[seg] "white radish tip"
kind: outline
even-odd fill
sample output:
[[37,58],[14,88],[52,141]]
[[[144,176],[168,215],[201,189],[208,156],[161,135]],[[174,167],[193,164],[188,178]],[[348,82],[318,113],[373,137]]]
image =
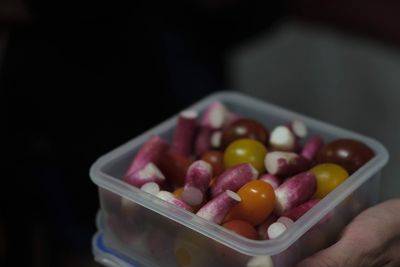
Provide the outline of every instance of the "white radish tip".
[[155,195],[160,192],[160,188],[158,184],[154,182],[149,182],[147,183],[143,185],[142,185],[140,189],[144,191],[153,195]]
[[203,193],[198,189],[194,187],[185,187],[182,193],[182,200],[186,203],[192,206],[198,205],[202,203],[203,199]]
[[273,175],[277,173],[279,166],[279,161],[280,159],[284,159],[288,161],[290,161],[294,158],[298,157],[297,153],[292,152],[278,151],[272,151],[274,152],[267,153],[264,163],[265,163],[265,167],[269,173]]
[[276,222],[272,224],[271,224],[268,229],[268,235],[269,239],[275,239],[287,230],[287,227],[281,222]]
[[143,169],[139,171],[141,174],[147,177],[154,176],[159,178],[163,180],[165,179],[165,177],[156,165],[152,163],[148,163]]
[[287,228],[294,223],[294,221],[288,217],[284,216],[282,216],[276,221],[282,223],[287,227]]
[[222,132],[220,131],[216,131],[212,134],[211,139],[211,143],[212,147],[217,148],[221,146],[222,134]]
[[180,116],[184,117],[185,118],[192,119],[196,119],[198,116],[198,112],[194,110],[184,110],[186,111],[182,111],[180,114]]
[[211,125],[215,128],[221,128],[223,125],[226,117],[227,111],[225,107],[222,103],[218,102],[213,102],[210,106],[211,111],[210,116],[210,121]]
[[236,193],[230,190],[226,190],[227,195],[233,199],[239,202],[241,201],[241,197]]
[[272,260],[270,256],[253,256],[248,262],[246,266],[247,267],[274,267],[273,261]]
[[171,193],[167,191],[161,191],[156,194],[157,197],[166,201],[168,201],[174,198],[175,196]]
[[273,145],[279,146],[283,146],[288,148],[294,146],[295,139],[293,134],[289,129],[288,127],[284,126],[277,126],[272,132],[270,136],[270,143]]
[[307,134],[307,128],[303,121],[298,120],[294,120],[291,125],[292,129],[296,136],[300,137],[301,138],[306,136]]

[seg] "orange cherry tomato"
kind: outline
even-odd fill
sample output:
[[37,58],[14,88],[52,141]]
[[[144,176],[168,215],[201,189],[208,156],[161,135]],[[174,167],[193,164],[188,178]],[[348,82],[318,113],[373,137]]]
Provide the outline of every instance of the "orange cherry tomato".
[[241,198],[241,202],[236,205],[228,214],[225,219],[225,221],[229,221],[235,219],[244,220],[255,226],[261,223],[270,215],[274,208],[275,204],[275,194],[273,189],[271,185],[263,181],[257,180],[249,182],[240,188],[237,193]]
[[256,240],[260,239],[259,238],[258,234],[255,228],[251,224],[246,221],[240,220],[234,220],[224,223],[222,226],[240,235],[250,239]]
[[324,197],[332,191],[350,176],[344,168],[339,165],[332,163],[325,163],[323,164],[319,164],[313,167],[310,171],[316,176],[317,182],[317,189],[315,195],[314,193],[314,198],[322,199]]
[[229,144],[224,153],[224,164],[225,168],[229,168],[236,165],[243,163],[250,163],[256,169],[261,173],[265,172],[265,167],[264,163],[265,155],[267,154],[267,150],[265,146],[261,142],[251,139],[239,139]]

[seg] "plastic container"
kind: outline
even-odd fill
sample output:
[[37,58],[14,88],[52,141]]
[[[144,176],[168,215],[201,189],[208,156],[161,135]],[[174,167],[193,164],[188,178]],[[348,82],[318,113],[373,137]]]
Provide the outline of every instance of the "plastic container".
[[[152,135],[159,135],[171,141],[177,115],[171,118],[98,159],[91,168],[90,175],[94,183],[98,186],[101,206],[101,222],[104,228],[104,241],[107,247],[136,262],[139,266],[154,267],[196,266],[201,267],[225,266],[234,267],[254,266],[248,262],[261,261],[265,264],[256,266],[291,267],[307,256],[333,243],[344,226],[361,211],[379,201],[380,170],[388,161],[388,151],[378,142],[365,136],[318,121],[296,113],[235,92],[218,92],[203,99],[190,107],[201,112],[214,100],[220,100],[231,110],[248,117],[258,120],[271,129],[277,125],[284,124],[293,119],[301,119],[306,123],[310,134],[319,133],[327,142],[337,138],[352,138],[365,143],[375,152],[375,157],[363,166],[301,218],[281,236],[274,240],[254,241],[235,234],[220,226],[209,222],[193,214],[177,208],[155,197],[125,183],[121,179],[134,155],[143,143]],[[316,224],[324,218],[324,224]]]

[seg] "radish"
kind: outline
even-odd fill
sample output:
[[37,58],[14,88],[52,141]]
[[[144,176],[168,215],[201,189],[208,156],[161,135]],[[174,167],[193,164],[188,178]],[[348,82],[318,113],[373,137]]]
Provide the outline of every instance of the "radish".
[[286,231],[288,227],[283,223],[281,222],[276,222],[272,224],[271,224],[268,229],[268,237],[271,241],[271,239],[275,239]]
[[266,169],[270,175],[275,175],[285,177],[289,176],[308,170],[310,166],[310,162],[303,157],[293,152],[274,151],[267,154],[264,161]]
[[193,211],[193,208],[181,200],[179,199],[171,193],[167,191],[161,191],[156,194],[156,196],[159,198],[179,208],[181,208],[191,212]]
[[247,267],[274,267],[274,265],[272,261],[271,256],[265,255],[261,256],[255,256],[251,257],[246,266]]
[[158,184],[160,184],[164,182],[165,181],[165,177],[161,172],[156,165],[152,163],[148,163],[143,169],[134,172],[125,177],[125,181],[130,184],[136,187],[140,187],[145,184],[149,182],[154,182]]
[[269,184],[273,187],[274,190],[278,188],[281,183],[280,179],[277,177],[273,175],[269,174],[264,174],[258,179],[265,182]]
[[288,217],[294,221],[298,220],[300,217],[313,207],[319,202],[319,199],[312,199],[308,201],[287,211],[283,213],[283,216]]
[[207,192],[208,186],[211,180],[212,176],[212,168],[210,164],[203,160],[199,160],[192,163],[187,172],[185,180],[185,185],[182,194],[182,200],[188,204],[192,206],[198,205],[203,202],[205,193]]
[[160,192],[160,187],[157,183],[153,182],[148,182],[146,183],[140,187],[140,189],[150,194],[155,195]]
[[303,121],[297,120],[292,120],[288,125],[288,127],[296,137],[300,139],[300,138],[304,138],[307,134],[307,128]]
[[143,144],[134,158],[131,163],[125,175],[125,178],[132,173],[140,170],[144,168],[147,164],[151,162],[157,165],[164,153],[169,147],[169,144],[163,139],[157,136],[154,136],[149,139]]
[[207,126],[200,126],[200,128],[195,139],[194,149],[194,153],[196,156],[200,156],[211,148],[211,138],[213,133],[213,129]]
[[309,160],[310,161],[314,161],[316,158],[319,152],[322,148],[324,144],[324,143],[322,139],[319,135],[314,135],[314,136],[308,139],[301,152],[301,156]]
[[261,240],[267,240],[268,238],[268,229],[271,224],[277,221],[278,217],[274,214],[271,214],[266,220],[257,227],[257,231],[259,236]]
[[222,135],[222,131],[218,130],[216,131],[214,131],[211,135],[210,140],[212,148],[220,148],[221,146]]
[[211,189],[211,197],[213,198],[226,190],[236,191],[242,187],[246,183],[256,179],[258,176],[258,171],[249,163],[244,163],[232,167],[226,170],[220,175],[216,179]]
[[193,148],[195,134],[196,132],[196,121],[198,117],[197,111],[191,110],[187,110],[180,113],[177,124],[175,129],[171,146],[171,150],[176,153],[185,156],[190,156]]
[[282,216],[278,218],[277,221],[278,222],[282,223],[288,228],[295,222],[290,218],[285,216]]
[[205,204],[196,214],[201,217],[217,224],[221,224],[224,218],[227,214],[235,205],[241,201],[240,196],[234,192],[229,190],[225,191]]
[[316,190],[316,178],[314,174],[310,172],[305,172],[296,175],[288,179],[281,185],[275,190],[276,199],[276,203],[275,212],[279,215],[281,215],[287,211],[307,201],[312,197]]
[[290,129],[286,126],[278,126],[273,129],[273,130],[270,135],[269,141],[270,145],[273,150],[286,151],[295,151],[296,147],[297,147],[296,138],[295,136]]
[[220,102],[219,101],[215,101],[208,105],[208,106],[202,118],[201,123],[202,126],[208,127],[214,130],[221,129],[227,122],[227,120],[229,116],[229,112],[225,106]]

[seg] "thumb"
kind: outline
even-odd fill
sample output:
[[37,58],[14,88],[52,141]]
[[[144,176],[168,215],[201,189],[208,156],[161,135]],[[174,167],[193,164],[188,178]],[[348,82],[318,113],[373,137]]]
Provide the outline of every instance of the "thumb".
[[356,257],[357,253],[353,253],[350,251],[355,250],[351,246],[346,243],[338,242],[332,246],[315,254],[311,257],[307,258],[298,264],[297,267],[348,267],[353,266],[356,260],[355,258],[351,258],[351,256]]

